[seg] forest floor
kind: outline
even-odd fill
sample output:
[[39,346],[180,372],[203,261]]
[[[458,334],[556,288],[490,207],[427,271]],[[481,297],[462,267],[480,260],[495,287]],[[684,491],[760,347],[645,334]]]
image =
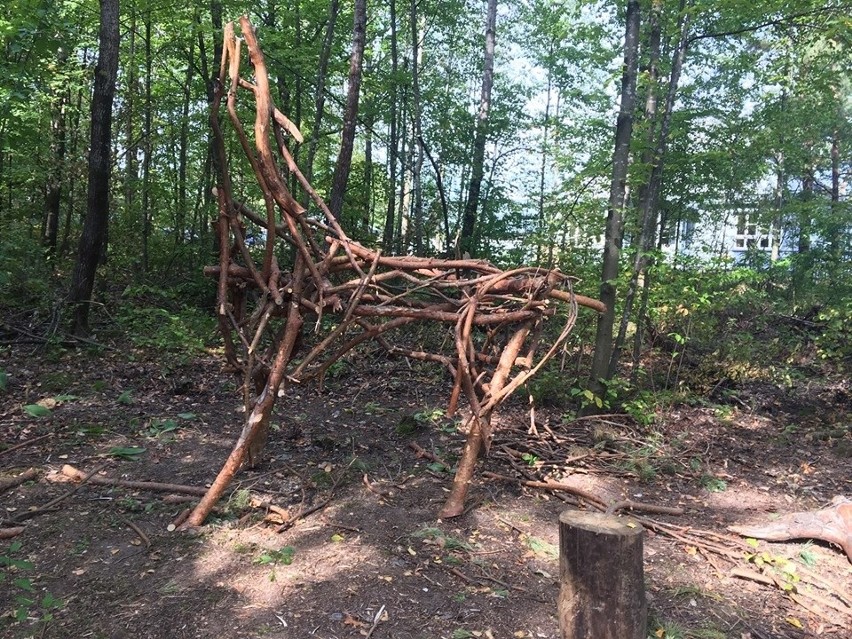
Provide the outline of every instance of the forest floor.
[[[0,633],[3,637],[158,638],[285,638],[464,639],[557,638],[558,516],[566,508],[589,507],[568,493],[549,492],[478,475],[464,516],[447,522],[435,519],[452,480],[444,465],[415,453],[412,442],[451,465],[462,445],[459,422],[443,417],[449,384],[434,367],[363,355],[326,382],[324,390],[297,388],[278,403],[263,464],[241,471],[229,497],[198,535],[167,530],[187,505],[172,493],[71,482],[61,471],[65,465],[104,477],[205,487],[213,480],[242,426],[241,400],[218,358],[151,357],[122,345],[108,351],[44,349],[37,344],[16,344],[0,352],[0,370],[9,374],[0,391],[0,480],[35,468],[35,479],[0,492],[0,528],[26,526],[21,533],[0,543]],[[639,425],[623,414],[574,421],[542,408],[535,413],[536,434],[528,435],[532,415],[520,397],[500,411],[495,444],[478,469],[517,479],[552,478],[595,493],[608,503],[628,499],[650,505],[683,507],[683,515],[632,512],[646,529],[644,552],[651,637],[760,639],[852,636],[852,564],[839,549],[822,542],[748,542],[726,530],[732,524],[767,523],[782,514],[823,508],[837,495],[852,496],[852,387],[846,379],[804,379],[784,388],[765,383],[742,384],[729,391],[727,404],[675,405],[657,412],[651,425]],[[278,506],[279,514],[250,506],[254,501]],[[276,516],[294,519],[280,533]]]

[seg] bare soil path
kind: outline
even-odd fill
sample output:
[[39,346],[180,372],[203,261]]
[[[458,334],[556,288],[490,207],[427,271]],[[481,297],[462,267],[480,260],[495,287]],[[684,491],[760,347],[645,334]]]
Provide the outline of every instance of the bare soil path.
[[[452,466],[463,440],[457,423],[440,414],[450,383],[432,366],[370,358],[337,370],[322,395],[313,388],[297,388],[278,404],[264,465],[238,475],[239,482],[200,536],[168,531],[188,504],[175,494],[86,483],[77,489],[61,471],[64,464],[105,477],[203,487],[213,479],[241,427],[241,406],[233,382],[222,373],[217,359],[150,358],[126,348],[107,352],[38,350],[31,344],[11,347],[0,355],[0,367],[10,375],[0,397],[0,481],[34,468],[38,477],[0,492],[0,529],[25,528],[19,535],[0,541],[0,634],[4,637],[83,637],[115,639],[369,637],[377,639],[556,638],[557,521],[560,510],[591,505],[575,495],[526,487],[517,480],[562,482],[612,504],[623,500],[684,509],[684,515],[633,512],[646,527],[646,577],[653,620],[649,636],[754,639],[852,636],[852,565],[841,551],[822,542],[747,542],[725,530],[729,525],[770,521],[775,515],[821,508],[837,495],[852,496],[852,425],[849,380],[812,380],[790,388],[758,387],[735,389],[727,406],[674,406],[657,414],[651,425],[639,425],[624,415],[575,421],[544,409],[536,412],[536,433],[528,437],[530,414],[519,398],[501,412],[495,446],[479,468],[494,474],[477,480],[466,515],[448,522],[435,519],[452,477],[438,459]],[[418,457],[412,442],[430,454]],[[31,511],[55,501],[46,513]]]

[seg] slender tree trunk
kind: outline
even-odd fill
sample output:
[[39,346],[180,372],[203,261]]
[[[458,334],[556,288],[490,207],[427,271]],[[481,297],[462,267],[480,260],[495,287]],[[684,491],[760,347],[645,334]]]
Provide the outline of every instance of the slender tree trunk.
[[[664,163],[674,106],[688,43],[690,16],[685,10],[686,2],[681,0],[679,14],[679,39],[674,51],[665,104],[652,153],[651,170],[649,178],[640,198],[640,234],[634,259],[633,270],[629,287],[625,296],[622,327],[609,364],[608,379],[615,375],[626,330],[626,320],[630,317],[641,277],[646,276],[652,261],[651,252],[655,243],[657,227],[659,196],[661,190]],[[642,318],[637,318],[636,327],[641,343]],[[655,1],[653,8],[658,22],[661,3]],[[656,38],[659,43],[658,26]],[[652,112],[656,114],[655,105]]]
[[175,219],[175,240],[178,245],[184,243],[186,227],[186,215],[188,204],[187,179],[187,167],[189,143],[189,129],[190,107],[192,96],[192,85],[194,78],[193,63],[195,43],[190,39],[186,73],[184,80],[182,109],[179,136],[178,161],[178,186],[177,207]]
[[124,118],[124,145],[125,161],[123,187],[123,216],[124,226],[129,229],[135,228],[134,198],[138,187],[137,160],[138,151],[134,120],[135,116],[134,111],[137,91],[136,43],[137,19],[136,2],[131,2],[130,7],[130,23],[128,33],[128,53],[125,73],[126,77],[126,84],[122,110]]
[[832,280],[834,280],[837,269],[841,264],[843,256],[843,228],[845,227],[840,200],[841,165],[840,158],[840,135],[839,126],[835,126],[832,130],[832,140],[830,152],[831,164],[831,197],[830,210],[831,216],[827,241],[830,257],[832,261]]
[[400,254],[407,250],[407,220],[406,215],[409,192],[409,172],[410,160],[408,159],[406,142],[407,138],[407,108],[405,91],[403,91],[401,112],[399,120],[401,127],[399,134],[399,155],[402,167],[399,179],[399,195],[397,205],[395,239],[394,253]]
[[[330,0],[329,10],[324,37],[315,80],[315,110],[310,139],[308,145],[307,157],[304,163],[304,174],[309,182],[313,180],[313,166],[321,133],[321,128],[324,112],[326,81],[333,40],[334,29],[339,12],[339,0]],[[307,207],[310,197],[309,193],[304,193],[303,206]]]
[[421,103],[419,73],[421,63],[420,36],[419,21],[417,11],[417,0],[410,0],[410,29],[412,56],[412,150],[415,155],[412,171],[412,190],[413,251],[416,256],[423,256],[423,229],[422,170],[424,155],[421,140]]
[[339,219],[341,215],[344,197],[349,177],[356,130],[363,60],[366,37],[366,0],[355,0],[354,23],[347,96],[342,136],[342,143],[335,168],[330,199],[329,207],[333,215]]
[[[362,223],[364,231],[364,238],[369,239],[371,235],[371,226],[373,218],[374,208],[373,183],[374,179],[373,174],[373,131],[374,121],[372,104],[366,110],[365,120],[365,156],[364,177],[367,200],[366,204],[362,217]],[[365,98],[365,104],[370,104],[368,103]]]
[[[69,251],[71,223],[76,204],[77,186],[77,171],[72,169],[68,174],[68,196],[62,235],[62,239],[59,250],[60,256],[64,256]],[[79,137],[79,127],[81,115],[83,95],[83,90],[78,88],[70,129],[71,133],[70,142],[70,157],[76,160],[77,156]],[[84,65],[85,63],[86,53],[84,50]]]
[[482,181],[484,172],[484,155],[487,136],[493,78],[494,55],[496,36],[496,24],[497,0],[488,0],[486,23],[484,60],[480,103],[477,117],[471,166],[471,179],[467,197],[467,203],[464,210],[460,239],[461,252],[473,255],[475,251],[475,240],[474,235]]
[[[51,122],[51,150],[50,167],[45,203],[45,230],[43,241],[49,255],[54,255],[57,250],[57,245],[66,149],[66,112],[70,98],[69,90],[65,88],[58,100],[54,100]],[[64,54],[59,62],[64,62]]]
[[[545,213],[545,182],[548,160],[548,150],[551,100],[552,88],[552,70],[548,65],[547,78],[547,89],[545,110],[543,126],[543,134],[541,152],[541,160],[539,176],[539,189],[537,230],[538,240],[536,244],[536,264],[541,265],[543,261],[545,237],[549,237],[548,244],[552,247],[552,238],[545,231],[546,224]],[[551,40],[549,47],[549,57],[553,56],[553,41]]]
[[632,312],[632,306],[643,262],[643,245],[646,222],[641,216],[650,193],[651,174],[655,159],[655,149],[657,145],[657,134],[659,127],[657,103],[659,90],[659,69],[661,38],[661,22],[662,0],[652,0],[648,24],[648,65],[646,70],[647,80],[644,114],[643,114],[646,133],[642,155],[642,165],[650,177],[640,186],[639,203],[640,218],[638,224],[640,231],[635,240],[635,250],[631,280],[627,290],[619,328],[609,365],[608,378],[615,374],[615,369],[625,342],[627,329]]
[[815,180],[813,174],[814,172],[812,166],[806,166],[802,181],[802,192],[801,197],[803,204],[802,210],[799,217],[799,229],[797,251],[801,255],[809,252],[811,248],[811,230],[812,214],[809,208],[812,202],[814,195]]
[[150,267],[149,248],[152,218],[151,205],[151,161],[153,149],[152,132],[152,51],[151,47],[152,29],[151,13],[149,8],[145,14],[145,74],[144,89],[145,93],[144,118],[144,157],[142,171],[142,275],[147,275]]
[[398,135],[397,131],[398,119],[397,89],[398,55],[396,12],[396,0],[390,0],[391,54],[391,70],[392,74],[390,88],[391,95],[390,114],[390,138],[388,142],[389,183],[388,196],[382,244],[383,252],[388,253],[394,248],[394,222],[396,203],[396,188],[398,157]]
[[599,298],[607,307],[605,312],[598,317],[594,355],[590,374],[589,389],[598,396],[604,395],[602,380],[607,378],[613,343],[613,331],[615,316],[616,290],[615,283],[619,273],[619,264],[623,235],[623,222],[628,190],[626,185],[636,97],[640,14],[639,0],[627,0],[625,37],[619,112],[616,126],[612,176],[610,191],[603,257],[603,263]]
[[71,281],[69,300],[73,306],[72,334],[80,336],[89,333],[89,312],[96,271],[107,234],[109,215],[110,154],[111,146],[112,110],[119,59],[119,0],[100,0],[99,56],[96,69],[91,110],[91,140],[88,167],[88,181],[87,212],[79,244],[77,259]]

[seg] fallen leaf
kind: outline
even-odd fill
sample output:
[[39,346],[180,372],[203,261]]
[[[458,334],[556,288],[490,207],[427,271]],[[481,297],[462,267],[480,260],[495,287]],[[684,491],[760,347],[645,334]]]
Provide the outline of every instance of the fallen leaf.
[[367,626],[367,624],[359,619],[358,619],[347,613],[343,621],[344,625],[356,627],[363,628]]
[[794,617],[786,617],[786,622],[795,627],[798,629],[803,629],[804,626],[800,620]]

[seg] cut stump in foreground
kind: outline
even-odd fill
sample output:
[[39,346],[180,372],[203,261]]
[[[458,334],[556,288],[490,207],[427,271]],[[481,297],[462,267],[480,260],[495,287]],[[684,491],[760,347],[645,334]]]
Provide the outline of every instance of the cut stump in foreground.
[[646,639],[647,614],[643,567],[643,528],[628,518],[596,513],[569,510],[562,513],[559,519],[560,543],[560,589],[558,608],[561,639]]

